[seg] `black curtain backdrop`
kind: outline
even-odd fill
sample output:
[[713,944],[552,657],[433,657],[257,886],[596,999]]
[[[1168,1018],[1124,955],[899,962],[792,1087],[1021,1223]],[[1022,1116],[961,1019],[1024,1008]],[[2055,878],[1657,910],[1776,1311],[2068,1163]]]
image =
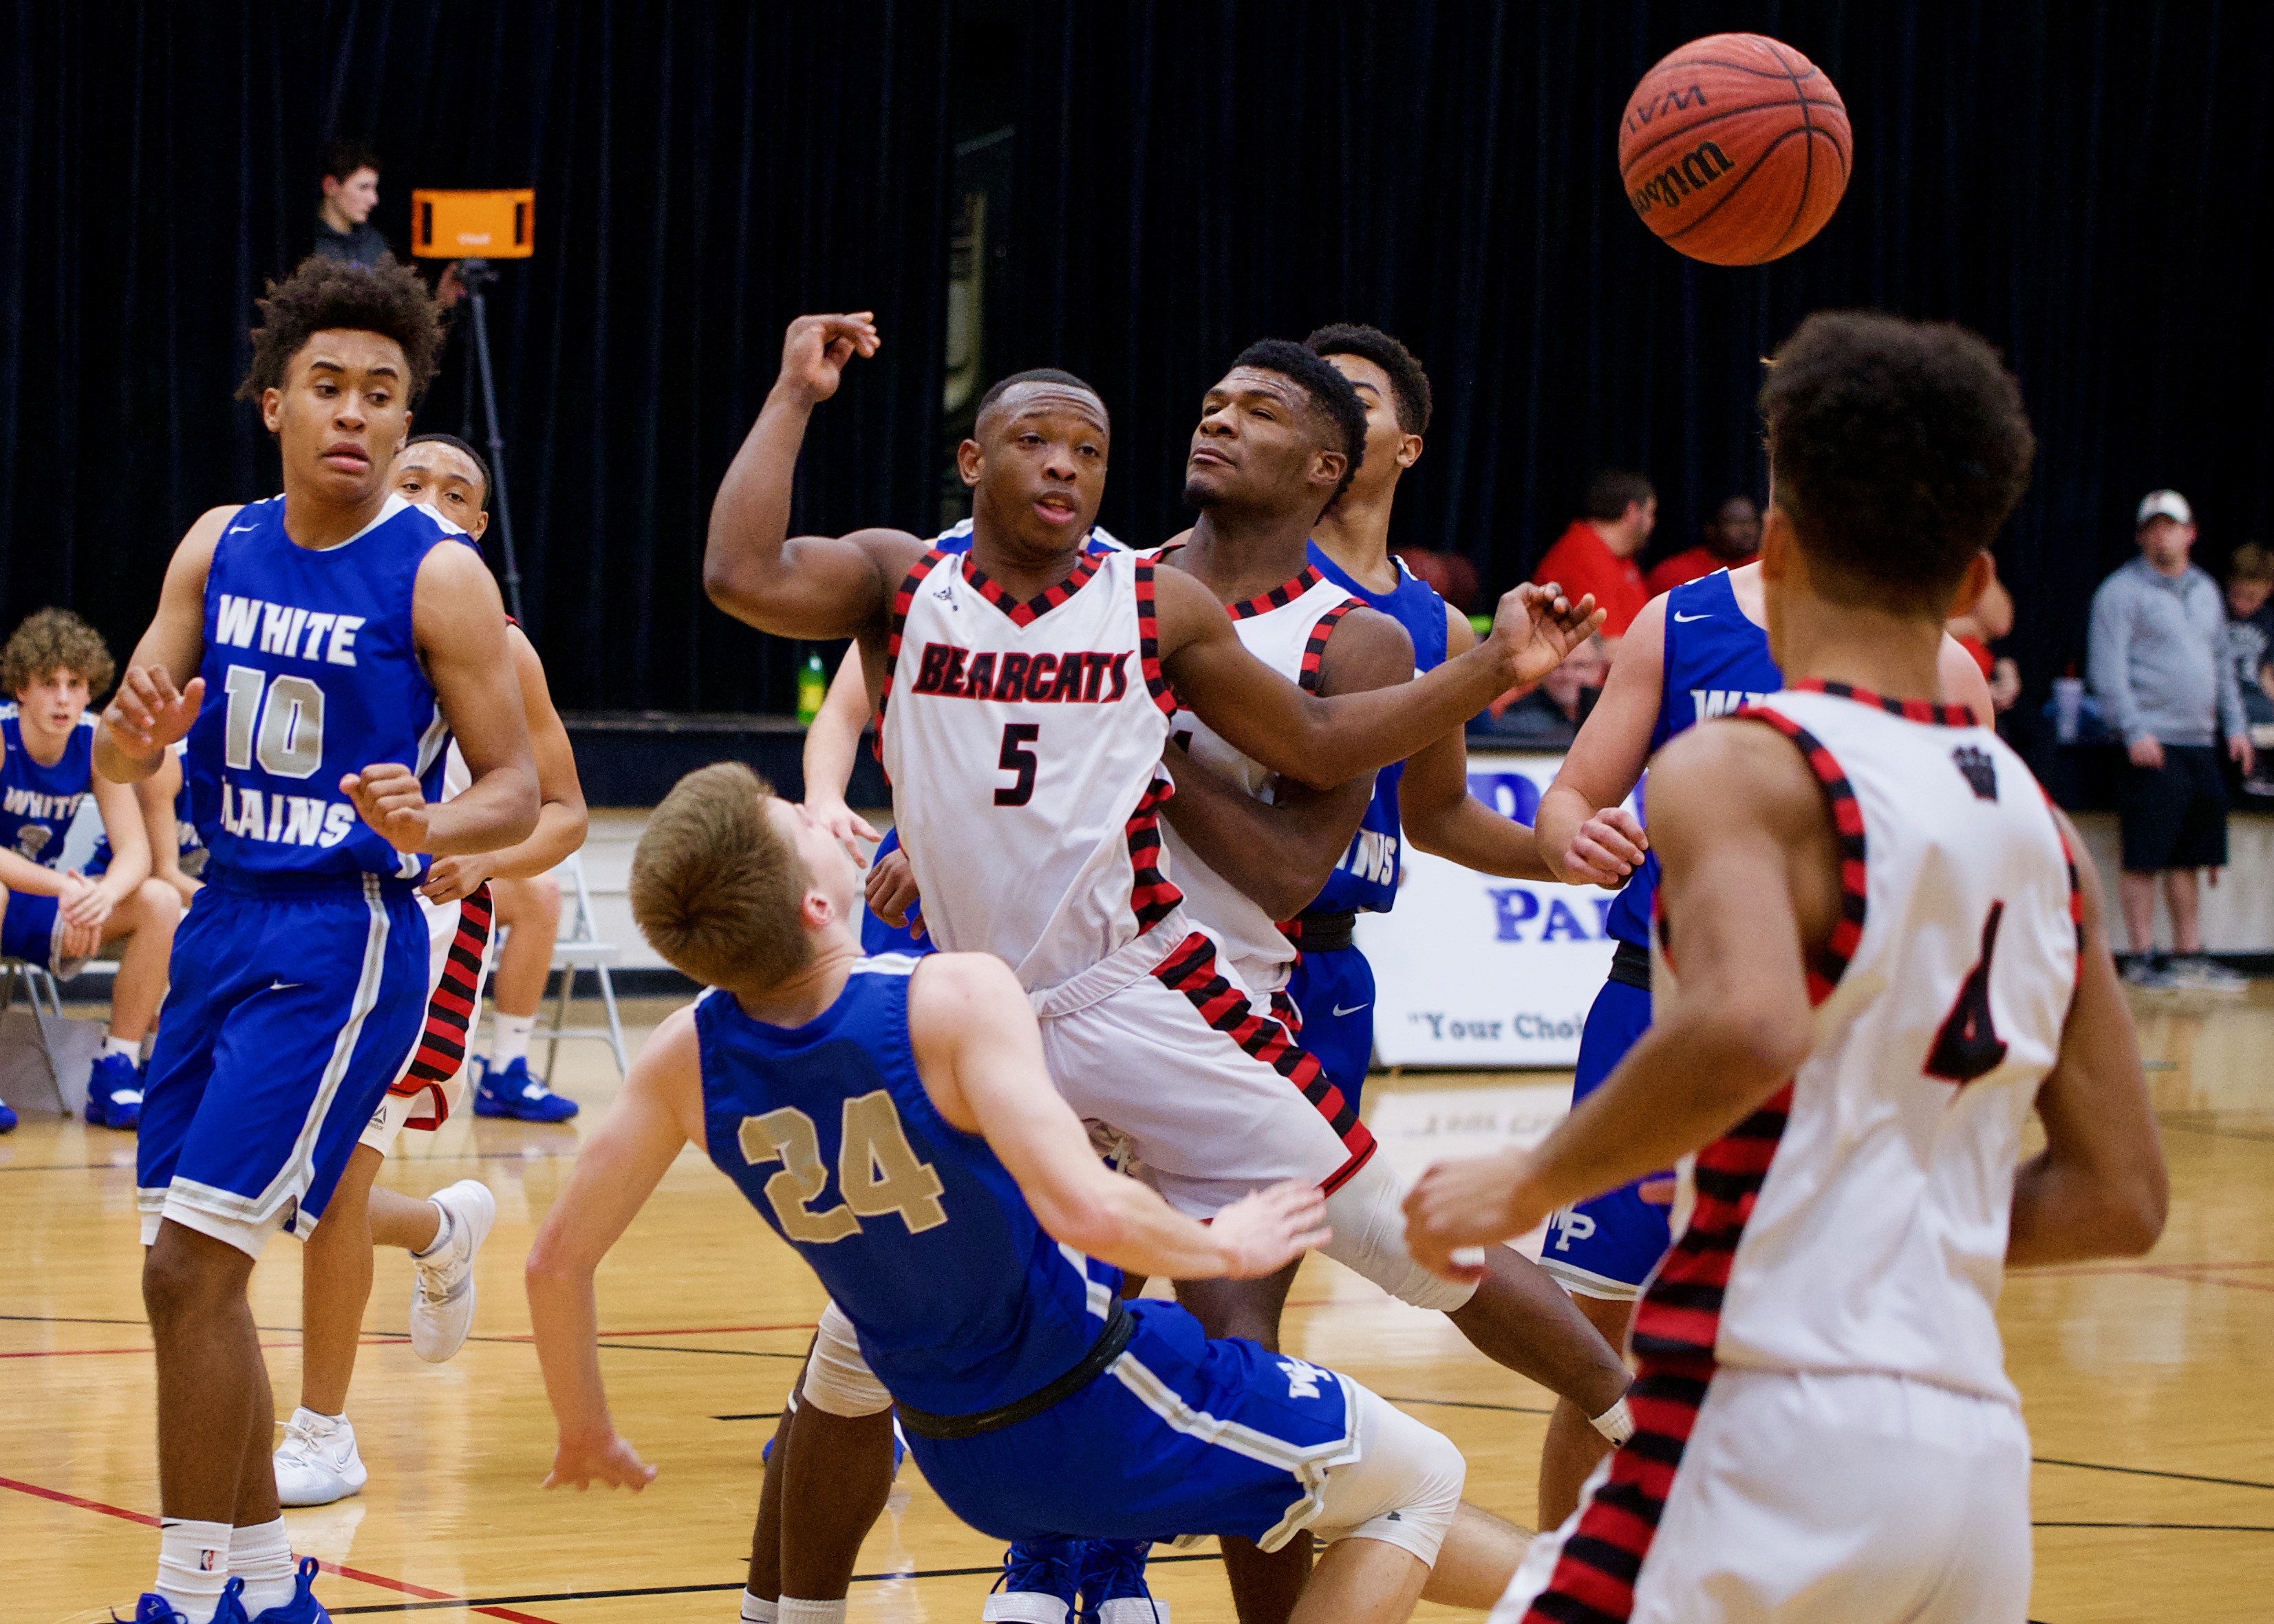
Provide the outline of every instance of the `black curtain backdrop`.
[[[1181,528],[1180,462],[1201,393],[1247,340],[1356,318],[1399,332],[1431,368],[1438,418],[1399,501],[1399,540],[1466,553],[1495,589],[1521,579],[1600,464],[1642,467],[1662,492],[1661,552],[1688,545],[1703,510],[1765,483],[1751,402],[1762,357],[1811,308],[1862,304],[1968,322],[2004,347],[2022,379],[2044,446],[2034,488],[2000,547],[2032,688],[2080,658],[2090,590],[2129,551],[2131,505],[2161,484],[2195,500],[2210,565],[2245,538],[2274,539],[2262,449],[2274,426],[2270,312],[2241,227],[2274,179],[2267,132],[2274,9],[2214,0],[2169,5],[2023,0],[1321,4],[887,4],[809,8],[623,1],[72,6],[14,0],[0,36],[0,613],[70,603],[125,650],[148,615],[168,549],[202,508],[275,490],[275,460],[250,407],[232,402],[255,291],[308,244],[320,143],[335,132],[370,138],[387,157],[379,226],[403,243],[412,185],[536,185],[539,257],[508,269],[491,306],[528,608],[564,707],[787,710],[798,651],[732,625],[702,601],[698,562],[711,492],[774,374],[781,325],[801,308],[876,308],[888,343],[818,417],[802,481],[801,523],[929,525],[938,507],[946,234],[954,142],[1004,121],[1016,128],[1008,198],[990,201],[984,370],[1070,365],[1105,390],[1118,433],[1104,522],[1140,543]],[[1773,267],[1693,266],[1653,239],[1625,205],[1613,166],[1624,94],[1653,60],[1698,34],[1767,31],[1810,54],[1841,87],[1856,129],[1856,175],[1820,238]],[[425,427],[466,427],[463,333],[421,414]]]

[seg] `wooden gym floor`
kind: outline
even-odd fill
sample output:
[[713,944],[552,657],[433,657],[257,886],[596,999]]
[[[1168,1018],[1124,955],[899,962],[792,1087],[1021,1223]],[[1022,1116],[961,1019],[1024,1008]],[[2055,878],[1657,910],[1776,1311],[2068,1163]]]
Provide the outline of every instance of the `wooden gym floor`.
[[[644,1495],[540,1492],[554,1436],[527,1335],[519,1266],[588,1126],[616,1086],[602,1047],[565,1049],[558,1079],[588,1108],[580,1123],[551,1128],[468,1119],[435,1136],[410,1134],[387,1177],[416,1194],[474,1174],[496,1190],[500,1220],[481,1259],[476,1338],[447,1366],[422,1365],[403,1341],[410,1266],[383,1253],[350,1409],[373,1479],[358,1499],[288,1515],[297,1550],[327,1561],[319,1592],[335,1616],[550,1620],[554,1624],[734,1619],[759,1476],[758,1456],[824,1297],[809,1274],[695,1152],[686,1153],[600,1277],[605,1370],[619,1426],[662,1471]],[[2168,1234],[2147,1260],[2041,1272],[2010,1283],[2003,1317],[2037,1454],[2036,1618],[2047,1624],[2274,1619],[2274,1416],[2266,1399],[2274,1303],[2274,985],[2242,1000],[2157,995],[2138,1004],[2175,1190]],[[26,1624],[102,1618],[132,1599],[155,1563],[152,1362],[139,1304],[131,1139],[76,1124],[29,1117],[0,1152],[0,1616]],[[1440,1319],[1402,1307],[1331,1264],[1314,1259],[1294,1289],[1288,1348],[1355,1375],[1447,1432],[1469,1457],[1471,1498],[1528,1524],[1546,1402],[1541,1390],[1487,1364]],[[949,1517],[911,1467],[862,1557],[854,1620],[975,1621],[999,1551]],[[1403,1157],[1515,1127],[1551,1077],[1412,1075],[1374,1081],[1369,1112]],[[297,1402],[299,1247],[275,1244],[252,1282],[281,1418]],[[1184,1624],[1231,1619],[1218,1560],[1204,1552],[1156,1558],[1155,1585]]]

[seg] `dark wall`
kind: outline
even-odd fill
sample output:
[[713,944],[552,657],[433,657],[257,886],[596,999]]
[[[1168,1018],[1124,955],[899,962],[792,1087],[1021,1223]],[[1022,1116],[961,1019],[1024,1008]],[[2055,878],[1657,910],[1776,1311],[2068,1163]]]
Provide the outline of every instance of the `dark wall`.
[[[792,655],[709,611],[697,583],[708,498],[772,378],[781,324],[802,307],[877,309],[887,346],[816,419],[800,517],[815,527],[927,523],[938,509],[944,248],[953,141],[1007,116],[1017,130],[1008,198],[991,207],[986,369],[1067,365],[1105,388],[1118,434],[1104,522],[1140,542],[1182,526],[1178,468],[1200,393],[1247,339],[1360,318],[1400,332],[1429,365],[1440,404],[1427,453],[1400,497],[1400,538],[1466,552],[1495,588],[1522,576],[1598,464],[1639,465],[1660,481],[1669,547],[1724,493],[1763,485],[1751,403],[1760,358],[1811,307],[1861,304],[1968,321],[2005,347],[2024,381],[2044,446],[2037,483],[2000,549],[2022,615],[2016,649],[2037,681],[2079,656],[2090,590],[2128,547],[2130,505],[2164,483],[2196,500],[2210,563],[2247,536],[2274,538],[2261,448],[2274,429],[2273,315],[2238,225],[2274,177],[2267,130],[2274,9],[2044,0],[1324,4],[869,4],[817,8],[621,3],[59,6],[19,0],[0,17],[0,571],[8,619],[54,600],[88,613],[124,652],[153,603],[166,549],[202,507],[274,489],[274,462],[248,407],[230,403],[253,292],[305,246],[319,142],[335,130],[372,137],[388,158],[380,225],[401,242],[411,184],[536,184],[540,257],[507,272],[492,309],[531,612],[564,705],[787,709]],[[1751,271],[1691,266],[1632,218],[1612,168],[1624,94],[1652,60],[1695,34],[1740,26],[1772,32],[1815,57],[1843,90],[1856,127],[1856,177],[1824,236],[1781,264]],[[422,420],[462,426],[464,347],[456,342]]]

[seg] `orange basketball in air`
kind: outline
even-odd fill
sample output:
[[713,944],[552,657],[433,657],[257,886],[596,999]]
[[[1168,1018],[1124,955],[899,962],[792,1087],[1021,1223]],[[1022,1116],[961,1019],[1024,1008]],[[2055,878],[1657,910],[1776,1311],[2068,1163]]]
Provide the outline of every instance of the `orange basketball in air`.
[[1844,102],[1828,78],[1790,46],[1756,34],[1722,34],[1698,39],[1671,52],[1644,76],[1630,99],[1620,128],[1618,166],[1630,202],[1656,236],[1691,258],[1719,265],[1756,265],[1776,259],[1808,242],[1826,223],[1845,192],[1853,144]]

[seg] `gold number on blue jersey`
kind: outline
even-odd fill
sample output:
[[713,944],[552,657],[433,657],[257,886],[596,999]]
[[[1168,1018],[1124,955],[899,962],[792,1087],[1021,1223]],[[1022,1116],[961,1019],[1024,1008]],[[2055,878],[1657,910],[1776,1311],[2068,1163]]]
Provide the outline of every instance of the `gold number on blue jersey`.
[[738,1139],[747,1163],[780,1161],[784,1169],[770,1177],[763,1189],[786,1236],[794,1241],[825,1245],[861,1231],[859,1218],[898,1214],[911,1235],[934,1228],[947,1222],[939,1198],[945,1188],[935,1169],[915,1156],[888,1091],[880,1090],[843,1101],[838,1178],[845,1203],[816,1210],[812,1205],[825,1194],[829,1177],[819,1155],[817,1127],[809,1115],[794,1107],[743,1118]]
[[269,680],[257,668],[231,665],[226,673],[227,710],[224,756],[228,767],[249,771],[257,758],[261,768],[273,776],[299,779],[311,778],[322,764],[325,696],[320,686],[304,675],[282,674]]

